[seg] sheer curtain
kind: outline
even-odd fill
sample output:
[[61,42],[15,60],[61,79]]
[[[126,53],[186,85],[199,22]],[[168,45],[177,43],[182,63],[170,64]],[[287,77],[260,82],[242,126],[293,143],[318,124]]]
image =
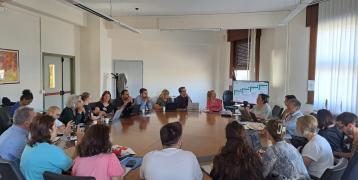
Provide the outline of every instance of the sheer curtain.
[[358,105],[357,107],[358,97],[357,95],[358,91],[358,0],[329,0],[319,4],[318,36],[317,41],[316,67],[315,88],[315,99],[314,103],[315,109],[320,109],[325,107],[335,113],[347,111],[358,113]]
[[256,29],[250,29],[249,32],[249,64],[248,79],[251,80],[256,80],[255,71],[256,71],[255,67],[256,55],[255,57],[256,51]]

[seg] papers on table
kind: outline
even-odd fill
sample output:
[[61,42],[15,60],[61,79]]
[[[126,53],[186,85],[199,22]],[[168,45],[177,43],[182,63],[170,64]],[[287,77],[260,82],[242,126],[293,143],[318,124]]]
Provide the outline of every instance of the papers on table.
[[255,130],[260,131],[264,129],[265,127],[266,126],[262,123],[252,122],[240,122],[240,124],[244,125],[244,128],[247,129]]

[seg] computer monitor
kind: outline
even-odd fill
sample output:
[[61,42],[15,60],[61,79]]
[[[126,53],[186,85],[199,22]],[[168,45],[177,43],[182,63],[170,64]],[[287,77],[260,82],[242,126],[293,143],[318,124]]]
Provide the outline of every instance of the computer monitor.
[[247,81],[240,80],[236,81],[233,81],[233,101],[235,102],[242,103],[245,101],[249,102],[251,104],[256,104],[256,99],[259,94],[265,94],[269,95],[269,82],[267,81]]

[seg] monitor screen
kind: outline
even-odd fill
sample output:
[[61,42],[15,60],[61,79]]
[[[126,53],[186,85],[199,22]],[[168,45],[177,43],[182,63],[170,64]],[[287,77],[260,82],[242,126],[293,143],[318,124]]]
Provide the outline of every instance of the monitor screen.
[[269,95],[269,82],[267,81],[242,81],[238,80],[240,81],[233,81],[233,101],[236,102],[242,103],[243,101],[247,101],[251,104],[256,104],[256,99],[258,95],[262,93],[265,94]]

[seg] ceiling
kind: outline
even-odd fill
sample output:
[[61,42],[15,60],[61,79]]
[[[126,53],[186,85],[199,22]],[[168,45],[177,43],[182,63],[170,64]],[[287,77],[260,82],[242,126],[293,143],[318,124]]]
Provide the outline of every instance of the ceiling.
[[[110,14],[110,1],[112,1],[112,16],[134,16],[145,15],[149,16],[164,15],[185,15],[208,14],[228,14],[237,13],[260,12],[285,11],[292,10],[299,4],[300,0],[80,0],[92,8],[107,14]],[[134,10],[139,7],[138,11]]]

